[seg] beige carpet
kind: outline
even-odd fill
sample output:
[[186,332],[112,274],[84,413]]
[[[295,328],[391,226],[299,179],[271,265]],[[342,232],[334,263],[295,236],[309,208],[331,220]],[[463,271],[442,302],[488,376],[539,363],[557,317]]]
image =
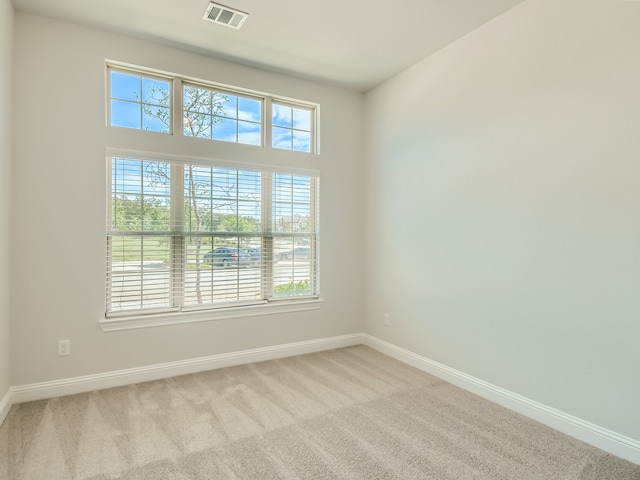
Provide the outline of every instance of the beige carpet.
[[614,480],[640,479],[640,466],[626,462],[482,399],[366,347],[360,346],[196,374],[14,406],[0,429],[0,479],[154,479],[421,479]]

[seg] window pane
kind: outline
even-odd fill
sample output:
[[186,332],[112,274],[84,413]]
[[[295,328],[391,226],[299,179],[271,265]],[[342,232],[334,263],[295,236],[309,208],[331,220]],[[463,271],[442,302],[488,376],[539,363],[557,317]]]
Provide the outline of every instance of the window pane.
[[185,85],[183,89],[184,113],[184,135],[230,142],[254,145],[262,145],[262,100],[239,96],[203,87]]
[[119,158],[113,158],[111,171],[112,175],[111,187],[112,207],[111,221],[113,229],[135,231],[150,231],[155,230],[170,231],[170,166],[165,162],[142,162],[138,160]]
[[111,97],[119,99],[137,101],[139,102],[141,97],[141,78],[138,76],[131,75],[113,71],[111,73]]
[[261,298],[261,281],[260,254],[254,250],[259,249],[260,237],[241,238],[235,237],[189,237],[187,244],[187,266],[185,274],[185,306],[208,304],[225,304],[238,301],[257,300]]
[[297,245],[296,239],[292,237],[285,239],[279,239],[274,242],[277,261],[274,266],[274,297],[282,297],[300,295],[309,295],[313,293],[312,289],[311,274],[311,266],[310,262],[312,258],[310,247]]
[[239,231],[246,232],[259,232],[262,230],[261,217],[262,194],[261,173],[252,171],[238,171],[238,201],[237,210]]
[[312,123],[312,117],[314,110],[309,108],[291,106],[274,103],[273,108],[272,120],[273,124],[272,131],[272,147],[277,148],[305,152],[311,152],[313,142],[311,129]]
[[162,80],[129,73],[110,71],[110,77],[111,81],[110,124],[116,126],[167,133],[171,132],[171,82],[167,80]]
[[272,125],[277,126],[291,128],[292,124],[292,107],[276,104],[274,103],[272,106],[273,113],[272,114]]
[[243,97],[239,97],[238,102],[238,119],[245,120],[257,123],[261,123],[262,101],[256,99],[252,99]]
[[111,100],[111,125],[115,126],[141,129],[141,105],[137,103],[127,102],[129,101]]
[[184,135],[189,136],[203,138],[211,138],[211,123],[212,117],[206,114],[190,112],[186,112],[184,120]]
[[262,144],[261,139],[261,124],[250,123],[242,121],[238,121],[238,143],[258,146]]
[[183,98],[184,110],[188,112],[195,112],[208,114],[212,114],[212,106],[213,92],[207,89],[202,89],[189,86],[184,86],[183,91]]
[[169,132],[169,126],[171,123],[171,113],[170,109],[153,106],[148,106],[144,105],[143,124],[142,128],[145,130],[167,133]]
[[236,142],[237,138],[236,135],[236,131],[237,125],[235,120],[221,117],[213,117],[214,124],[213,127],[212,138],[216,140],[226,141],[231,142]]
[[143,78],[142,82],[143,86],[143,97],[142,101],[147,104],[168,107],[170,104],[170,83],[166,81],[162,81],[148,78]]
[[273,127],[272,132],[272,147],[277,148],[291,150],[292,134],[292,130],[278,127]]
[[309,132],[304,132],[293,130],[293,151],[311,152],[311,136]]
[[311,131],[311,110],[305,109],[293,108],[293,128],[298,130]]
[[272,227],[275,232],[304,233],[311,233],[315,232],[315,223],[312,217],[312,212],[311,179],[305,176],[296,176],[276,174],[273,180],[273,222]]
[[224,117],[233,118],[237,118],[237,97],[233,95],[223,94],[216,94],[217,101],[216,114]]
[[261,232],[261,176],[259,172],[249,172],[226,169],[216,169],[212,167],[188,165],[185,171],[186,218],[187,222],[186,227],[192,232]]
[[165,236],[156,237],[134,236],[116,236],[110,238],[110,274],[107,290],[108,309],[115,311],[138,309],[163,308],[171,307],[169,256],[171,245],[171,237]]
[[193,165],[186,165],[184,170],[185,222],[184,228],[190,232],[211,231],[212,216],[210,211],[211,203],[211,195],[212,167]]

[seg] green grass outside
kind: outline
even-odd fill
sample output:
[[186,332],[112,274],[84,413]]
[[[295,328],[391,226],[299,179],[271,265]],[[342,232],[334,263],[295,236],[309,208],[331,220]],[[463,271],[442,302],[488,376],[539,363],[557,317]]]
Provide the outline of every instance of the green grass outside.
[[[170,238],[166,237],[148,237],[144,239],[133,236],[126,236],[122,237],[113,237],[111,247],[113,261],[117,262],[126,261],[139,261],[144,247],[144,261],[161,261],[167,265],[170,260]],[[187,259],[192,262],[186,264],[188,268],[196,268],[195,258],[197,250],[197,246],[193,244],[187,244]],[[200,246],[200,258],[212,249],[211,245],[205,243]],[[231,242],[229,246],[235,246]]]

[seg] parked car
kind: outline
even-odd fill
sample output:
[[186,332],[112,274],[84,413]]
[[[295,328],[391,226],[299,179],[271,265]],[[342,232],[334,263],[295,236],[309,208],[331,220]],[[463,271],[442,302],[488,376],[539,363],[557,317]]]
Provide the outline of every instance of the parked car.
[[250,255],[251,264],[254,266],[257,266],[261,264],[261,248],[257,247],[251,247],[244,250],[244,251]]
[[279,260],[284,261],[291,259],[296,260],[309,260],[311,256],[311,252],[309,247],[296,247],[292,250],[286,251],[279,253],[278,258]]
[[217,247],[204,255],[203,260],[204,263],[209,265],[216,266],[229,267],[233,266],[238,267],[246,267],[252,265],[251,255],[245,251],[241,249],[230,247]]

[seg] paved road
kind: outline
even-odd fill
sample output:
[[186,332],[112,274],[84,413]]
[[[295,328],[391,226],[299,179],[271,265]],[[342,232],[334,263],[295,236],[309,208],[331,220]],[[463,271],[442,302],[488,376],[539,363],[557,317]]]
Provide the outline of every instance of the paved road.
[[[142,300],[146,307],[163,307],[170,290],[170,271],[168,266],[160,261],[144,261],[141,269],[140,262],[116,262],[112,263],[111,296],[112,309],[139,308]],[[235,268],[200,266],[200,292],[204,303],[233,300],[251,300],[259,297],[261,293],[261,285],[260,281],[261,271],[259,267]],[[308,261],[279,261],[274,266],[274,286],[310,279],[310,267]],[[197,278],[197,269],[193,267],[185,270],[185,304],[198,305],[196,288]]]

